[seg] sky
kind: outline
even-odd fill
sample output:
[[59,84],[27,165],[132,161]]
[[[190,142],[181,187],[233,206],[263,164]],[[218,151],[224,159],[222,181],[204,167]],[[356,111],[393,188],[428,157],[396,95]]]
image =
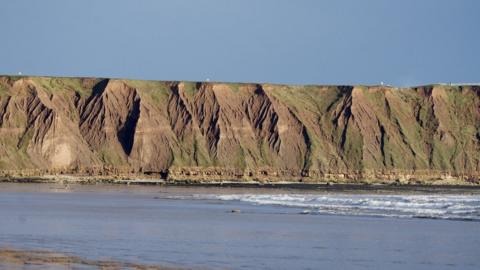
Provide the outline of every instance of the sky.
[[443,82],[480,82],[480,0],[333,0],[329,1],[311,0],[86,0],[4,0],[0,12],[0,74],[14,75],[20,73],[26,75],[110,77],[136,79],[244,82],[261,82],[299,84],[375,84],[384,83],[399,86],[404,86]]

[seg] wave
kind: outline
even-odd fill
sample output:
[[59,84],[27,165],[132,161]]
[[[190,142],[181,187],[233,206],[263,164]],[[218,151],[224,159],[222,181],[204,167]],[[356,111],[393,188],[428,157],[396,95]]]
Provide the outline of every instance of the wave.
[[465,220],[480,221],[480,196],[476,195],[377,195],[343,194],[325,194],[321,195],[315,194],[245,194],[211,195],[200,194],[192,196],[197,199],[206,199],[226,201],[238,201],[258,205],[267,205],[302,209],[301,213],[308,214],[364,215],[365,216],[382,216],[406,218],[421,218],[444,219]]

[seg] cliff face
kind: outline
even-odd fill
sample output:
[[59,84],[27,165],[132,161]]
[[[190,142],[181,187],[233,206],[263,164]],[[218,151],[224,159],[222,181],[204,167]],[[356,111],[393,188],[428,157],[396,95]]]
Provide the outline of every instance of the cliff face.
[[299,178],[315,181],[330,177],[348,178],[352,180],[370,177],[393,179],[400,177],[442,177],[446,175],[460,176],[467,181],[477,181],[480,168],[480,87],[437,85],[402,89],[385,87],[343,86],[292,86],[280,85],[141,81],[75,78],[18,77],[0,77],[0,170],[6,174],[26,172],[41,173],[113,174],[118,173],[157,174],[174,178],[209,177],[245,179],[260,177],[279,179]]

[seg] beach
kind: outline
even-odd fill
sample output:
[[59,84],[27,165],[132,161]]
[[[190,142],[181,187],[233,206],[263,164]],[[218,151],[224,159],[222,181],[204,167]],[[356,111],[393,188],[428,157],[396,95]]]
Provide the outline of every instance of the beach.
[[466,189],[454,192],[443,190],[382,191],[295,189],[144,186],[33,184],[1,183],[0,191],[0,248],[30,252],[39,250],[58,253],[91,261],[193,269],[315,269],[322,268],[347,269],[476,269],[480,267],[477,256],[480,245],[480,232],[478,208],[479,194],[476,189]]

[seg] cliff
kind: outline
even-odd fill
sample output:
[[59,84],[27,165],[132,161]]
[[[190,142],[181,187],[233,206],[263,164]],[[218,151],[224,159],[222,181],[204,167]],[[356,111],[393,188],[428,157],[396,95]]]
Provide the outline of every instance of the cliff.
[[301,181],[308,182],[331,181],[347,182],[364,181],[406,181],[411,183],[453,178],[463,183],[478,183],[480,175],[480,86],[460,86],[436,85],[408,88],[395,88],[380,86],[290,86],[292,85],[173,82],[82,78],[18,77],[0,77],[0,176],[38,176],[50,174],[97,175],[125,175],[168,179]]

